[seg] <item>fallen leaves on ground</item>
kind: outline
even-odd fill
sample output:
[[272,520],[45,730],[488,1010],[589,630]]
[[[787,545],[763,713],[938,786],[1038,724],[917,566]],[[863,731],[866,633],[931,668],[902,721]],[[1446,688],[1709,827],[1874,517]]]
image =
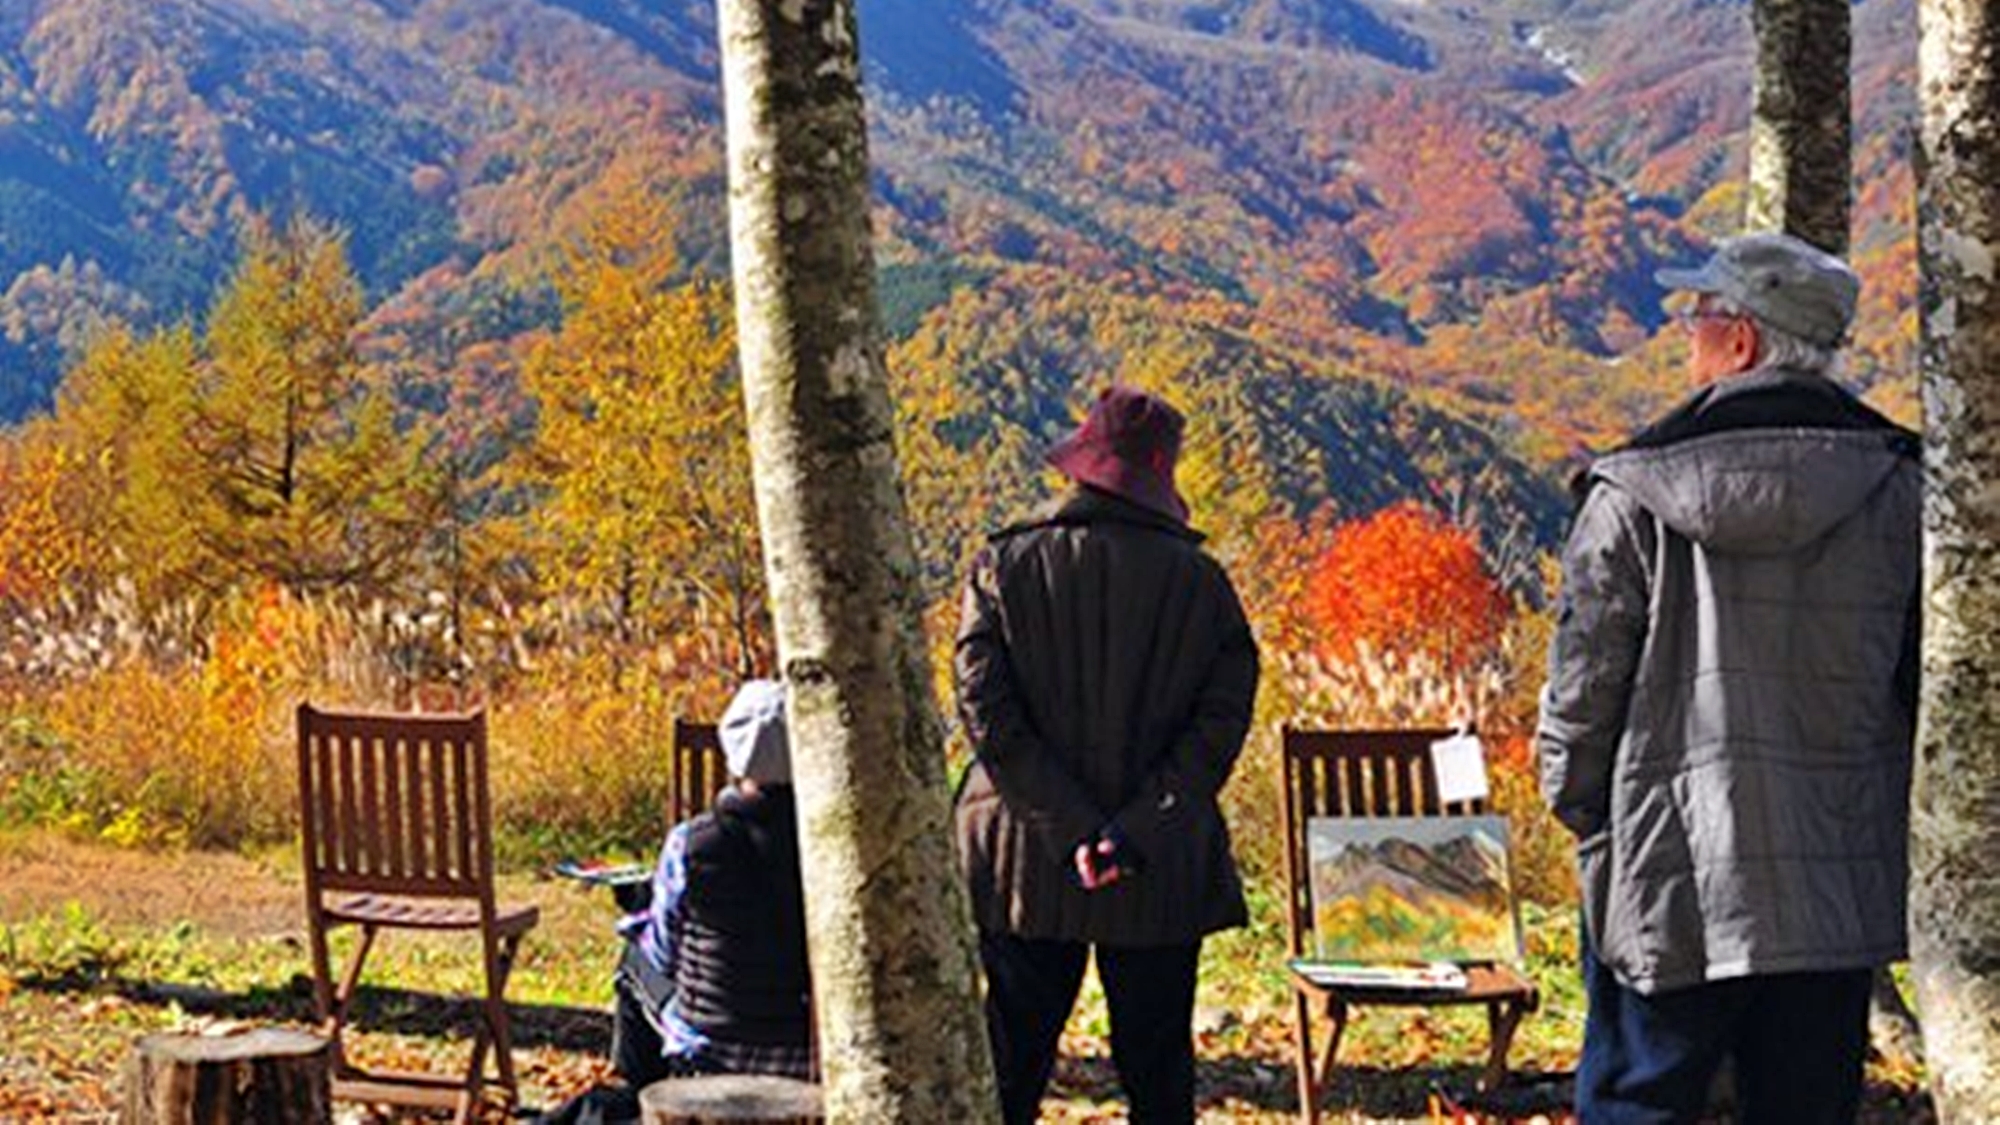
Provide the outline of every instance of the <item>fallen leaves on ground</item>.
[[[150,1032],[223,1033],[251,1026],[304,1025],[311,1019],[311,991],[298,923],[275,923],[274,898],[303,903],[294,873],[234,856],[121,854],[105,860],[102,846],[39,837],[0,849],[0,1122],[110,1122],[116,1117],[119,1067],[134,1040]],[[617,948],[610,902],[571,886],[517,876],[506,879],[505,897],[538,903],[544,911],[509,988],[525,1105],[547,1108],[608,1079],[609,979]],[[1196,1029],[1198,1099],[1205,1122],[1286,1123],[1297,1120],[1292,1006],[1277,970],[1284,939],[1267,924],[1212,941],[1205,957]],[[1430,1099],[1472,1091],[1486,1041],[1483,1012],[1362,1008],[1349,1029],[1323,1120],[1345,1123],[1430,1120]],[[446,1002],[413,987],[470,991],[478,980],[476,942],[397,941],[385,936],[366,979],[351,1053],[365,1065],[447,1072],[463,1068],[476,1009],[469,1000]],[[1580,1031],[1581,997],[1574,984],[1573,918],[1535,915],[1530,920],[1530,967],[1543,987],[1543,1009],[1524,1026],[1513,1055],[1525,1124],[1539,1112],[1558,1125]],[[1104,998],[1092,979],[1066,1032],[1042,1119],[1052,1125],[1123,1122],[1127,1114],[1109,1053]],[[1935,1122],[1918,1074],[1873,1072],[1863,1125]],[[162,916],[160,902],[200,902],[200,916]],[[384,1119],[344,1106],[341,1125],[367,1125]],[[92,871],[57,891],[53,871]],[[37,865],[35,879],[15,878],[27,863]]]

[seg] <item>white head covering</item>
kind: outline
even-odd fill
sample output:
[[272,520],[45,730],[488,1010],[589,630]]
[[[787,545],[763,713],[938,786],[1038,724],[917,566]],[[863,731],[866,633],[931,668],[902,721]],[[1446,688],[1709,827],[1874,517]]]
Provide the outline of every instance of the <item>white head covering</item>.
[[743,684],[728,706],[719,726],[719,736],[730,774],[766,785],[785,785],[791,782],[791,767],[785,715],[785,691],[782,684],[772,680],[751,680]]

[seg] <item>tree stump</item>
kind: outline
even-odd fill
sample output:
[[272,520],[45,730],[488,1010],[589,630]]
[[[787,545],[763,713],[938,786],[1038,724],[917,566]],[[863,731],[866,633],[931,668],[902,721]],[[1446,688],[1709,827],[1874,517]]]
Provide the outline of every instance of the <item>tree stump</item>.
[[123,1125],[331,1125],[331,1053],[329,1040],[301,1031],[264,1028],[229,1037],[155,1033],[139,1040],[126,1061]]
[[823,1120],[823,1102],[818,1084],[769,1075],[717,1075],[668,1079],[651,1084],[641,1092],[642,1125],[745,1125],[759,1123],[812,1125]]

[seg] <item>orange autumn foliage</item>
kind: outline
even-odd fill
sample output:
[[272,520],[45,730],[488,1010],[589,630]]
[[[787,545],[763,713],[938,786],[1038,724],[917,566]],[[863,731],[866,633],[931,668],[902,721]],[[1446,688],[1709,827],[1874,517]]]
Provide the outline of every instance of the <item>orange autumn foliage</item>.
[[1428,657],[1449,673],[1463,672],[1486,662],[1496,651],[1509,617],[1510,603],[1484,562],[1474,532],[1451,525],[1429,510],[1407,501],[1335,528],[1329,546],[1313,562],[1306,593],[1307,615],[1319,632],[1315,642],[1322,656],[1334,662],[1347,662],[1365,649],[1379,655]]

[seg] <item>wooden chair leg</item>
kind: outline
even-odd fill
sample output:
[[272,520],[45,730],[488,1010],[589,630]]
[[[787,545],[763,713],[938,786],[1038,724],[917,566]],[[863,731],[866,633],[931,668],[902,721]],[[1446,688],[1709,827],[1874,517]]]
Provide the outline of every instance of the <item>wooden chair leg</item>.
[[488,1012],[492,1027],[496,1058],[497,1084],[504,1087],[510,1102],[518,1098],[519,1088],[512,1055],[513,1045],[510,1012],[505,1003],[505,993],[521,940],[521,935],[514,935],[499,942],[496,969],[489,977]]
[[[330,1026],[334,1008],[335,987],[333,980],[328,936],[325,921],[316,908],[309,911],[308,922],[313,978],[315,1019],[322,1029]],[[338,1044],[336,1039],[335,1054],[338,1055]]]
[[323,1032],[332,1042],[333,1073],[337,1079],[351,1070],[344,1054],[344,1030],[351,1004],[358,989],[358,984],[378,931],[374,925],[362,925],[357,944],[333,993],[330,1010],[323,1020]]
[[485,1061],[489,1052],[493,1055],[496,1076],[492,1085],[499,1088],[506,1104],[511,1107],[519,1097],[518,1080],[512,1058],[511,1016],[505,1004],[504,996],[521,936],[515,935],[489,943],[485,979],[487,983],[458,1110],[454,1118],[457,1125],[465,1125],[481,1102],[486,1088]]
[[1294,989],[1295,1008],[1296,1062],[1301,1125],[1317,1125],[1319,1096],[1319,1089],[1316,1081],[1311,1029],[1312,1011],[1311,999],[1304,992]]
[[354,996],[367,958],[378,932],[377,927],[372,925],[362,925],[357,947],[351,956],[335,993],[335,1017],[343,1020],[347,1008]]
[[1350,1017],[1349,1007],[1337,998],[1329,997],[1327,1006],[1332,1025],[1327,1046],[1318,1070],[1317,1083],[1322,1091],[1331,1085],[1336,1066],[1337,1053]]
[[1506,1080],[1508,1071],[1507,1060],[1513,1038],[1526,1010],[1525,1006],[1515,1001],[1500,1001],[1488,1003],[1490,1046],[1488,1062],[1482,1080],[1482,1089],[1488,1091],[1497,1090]]
[[1326,997],[1327,1012],[1331,1022],[1328,1040],[1323,1057],[1314,1059],[1311,1033],[1312,1001],[1305,993],[1296,993],[1297,1046],[1301,1121],[1306,1125],[1316,1125],[1320,1107],[1335,1070],[1337,1054],[1349,1017],[1348,1007],[1334,997]]
[[455,1125],[468,1125],[482,1097],[485,1083],[485,1059],[493,1041],[490,998],[481,1008],[475,1028],[470,1052],[453,1119]]

